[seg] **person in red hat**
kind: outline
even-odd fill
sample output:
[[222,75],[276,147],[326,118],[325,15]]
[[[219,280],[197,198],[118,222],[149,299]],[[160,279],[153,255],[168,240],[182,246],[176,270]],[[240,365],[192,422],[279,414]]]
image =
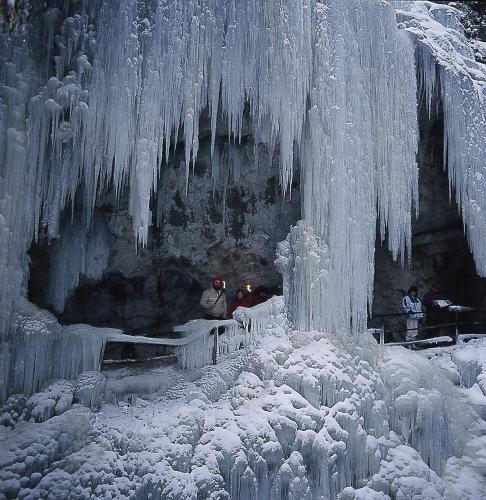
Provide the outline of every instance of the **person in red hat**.
[[225,292],[223,285],[223,281],[221,277],[217,276],[213,279],[213,283],[212,287],[204,291],[201,297],[200,304],[205,312],[205,319],[220,319],[218,320],[226,319],[226,310],[227,308]]

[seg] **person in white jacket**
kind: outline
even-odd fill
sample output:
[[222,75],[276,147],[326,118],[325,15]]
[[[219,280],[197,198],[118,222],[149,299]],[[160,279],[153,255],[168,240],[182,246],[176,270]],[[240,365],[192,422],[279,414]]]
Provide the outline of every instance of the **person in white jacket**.
[[205,319],[216,319],[221,320],[226,319],[226,309],[227,309],[225,292],[222,279],[218,276],[213,279],[213,286],[203,292],[200,303],[205,312]]
[[408,290],[407,295],[403,299],[402,304],[403,310],[407,313],[406,320],[407,329],[406,334],[406,341],[412,341],[416,339],[418,332],[418,326],[419,322],[423,317],[421,301],[418,298],[418,289],[413,286]]

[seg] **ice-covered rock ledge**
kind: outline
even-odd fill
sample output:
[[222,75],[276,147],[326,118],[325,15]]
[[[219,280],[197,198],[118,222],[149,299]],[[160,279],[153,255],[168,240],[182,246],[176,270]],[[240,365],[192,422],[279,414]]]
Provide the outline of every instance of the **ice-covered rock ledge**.
[[61,325],[53,315],[47,311],[39,308],[23,298],[18,304],[16,312],[12,315],[11,338],[0,341],[0,401],[5,401],[10,394],[16,393],[31,394],[41,389],[48,382],[57,379],[72,379],[85,371],[98,369],[106,340],[111,333],[120,331],[107,328],[98,328],[87,325]]
[[275,310],[271,321],[265,325],[265,335],[251,346],[224,357],[221,363],[185,375],[173,368],[123,376],[105,383],[131,387],[131,403],[104,403],[96,412],[79,403],[71,406],[69,383],[60,383],[28,399],[16,409],[25,415],[2,429],[0,436],[0,496],[27,498],[124,498],[211,499],[400,498],[480,498],[486,487],[483,474],[486,458],[481,450],[480,421],[442,368],[422,355],[398,347],[381,350],[371,338],[363,338],[359,346],[320,332],[301,332],[289,330],[285,316]]

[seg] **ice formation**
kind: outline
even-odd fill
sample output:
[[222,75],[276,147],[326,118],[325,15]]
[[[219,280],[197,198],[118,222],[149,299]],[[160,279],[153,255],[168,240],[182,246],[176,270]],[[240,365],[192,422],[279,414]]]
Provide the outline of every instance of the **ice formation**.
[[[151,222],[150,198],[156,194],[159,171],[177,143],[184,141],[187,182],[198,151],[199,117],[207,109],[211,125],[213,178],[218,179],[223,164],[232,164],[232,180],[237,182],[242,160],[231,146],[223,152],[215,146],[216,120],[221,116],[233,141],[238,141],[244,127],[250,127],[255,148],[265,147],[280,158],[282,189],[287,190],[295,164],[301,166],[304,222],[313,231],[321,253],[327,251],[326,266],[314,285],[320,303],[310,304],[303,295],[295,295],[291,302],[304,301],[295,315],[296,325],[336,331],[362,331],[371,300],[376,218],[394,256],[410,254],[410,222],[417,195],[417,169],[415,159],[417,136],[414,48],[407,31],[415,35],[426,96],[430,104],[436,85],[440,86],[445,109],[448,168],[458,198],[478,269],[482,271],[482,159],[484,73],[464,39],[453,9],[435,7],[426,2],[398,2],[402,31],[397,26],[393,7],[379,0],[277,1],[235,3],[229,0],[183,1],[120,0],[96,3],[69,14],[53,7],[21,29],[1,35],[2,71],[1,106],[2,199],[1,298],[3,339],[9,330],[9,315],[22,292],[26,265],[24,254],[32,238],[42,234],[59,239],[62,209],[68,204],[82,206],[82,223],[89,229],[98,194],[111,185],[118,194],[128,185],[134,232],[142,245],[146,243]],[[58,310],[82,271],[64,262],[59,268],[71,268],[65,281],[54,279],[49,295]],[[313,275],[314,269],[288,268],[293,290],[303,290],[305,276]],[[435,80],[435,61],[442,70]]]
[[8,341],[3,342],[0,354],[0,372],[2,384],[0,388],[0,399],[5,400],[8,395],[17,392],[32,393],[40,389],[47,381],[55,379],[73,379],[80,373],[87,370],[99,369],[101,355],[105,341],[112,329],[97,328],[87,325],[60,325],[52,314],[35,306],[25,300],[18,302],[16,311],[11,317],[11,335]]
[[[415,159],[417,143],[416,88],[412,44],[405,34],[395,29],[396,22],[393,11],[383,3],[372,3],[372,8],[358,8],[351,2],[342,2],[339,8],[317,9],[313,75],[306,132],[300,148],[303,182],[303,218],[329,248],[328,278],[313,292],[320,294],[321,317],[312,317],[312,327],[329,331],[348,331],[361,332],[366,327],[367,301],[371,302],[374,271],[374,242],[376,238],[376,215],[380,218],[382,240],[387,227],[389,247],[395,258],[411,249],[411,225],[412,203],[417,201],[417,167]],[[296,272],[294,279],[304,282],[308,277]],[[379,17],[380,23],[373,22]]]
[[[0,255],[1,413],[0,496],[55,498],[101,496],[147,498],[342,498],[479,498],[484,491],[484,441],[476,414],[468,411],[465,400],[484,416],[484,342],[437,357],[431,361],[397,347],[381,351],[370,338],[356,342],[334,335],[363,331],[372,291],[376,226],[396,259],[410,256],[410,225],[417,194],[417,107],[415,65],[418,61],[420,91],[432,114],[440,96],[444,108],[447,166],[479,272],[486,275],[484,170],[484,65],[475,62],[453,9],[428,2],[386,2],[379,0],[265,0],[119,0],[82,4],[69,13],[54,7],[8,34],[0,32]],[[213,179],[236,182],[246,160],[231,144],[222,151],[215,141],[217,121],[225,122],[231,142],[238,142],[245,127],[250,127],[254,149],[264,148],[280,162],[282,189],[287,190],[296,166],[302,171],[302,219],[280,246],[277,261],[284,275],[285,310],[281,299],[235,314],[245,330],[230,322],[218,348],[223,362],[214,367],[202,367],[211,360],[210,327],[188,327],[196,342],[178,348],[183,371],[176,368],[111,377],[97,372],[105,341],[123,333],[80,325],[64,326],[26,301],[27,250],[33,238],[48,237],[54,246],[49,298],[58,311],[82,274],[97,279],[106,265],[108,243],[93,214],[98,197],[108,186],[118,195],[129,187],[129,209],[138,244],[146,244],[152,219],[150,198],[156,196],[159,172],[178,143],[184,145],[186,182],[197,157],[200,113],[207,111],[211,125]],[[462,386],[460,398],[452,382]],[[94,414],[86,406],[103,409]],[[399,9],[398,27],[393,6]]]
[[81,275],[88,279],[100,280],[108,264],[110,245],[109,233],[101,217],[97,217],[88,229],[84,225],[76,224],[71,221],[67,222],[63,231],[63,237],[54,242],[50,258],[49,277],[47,296],[48,303],[59,313],[63,313],[66,300],[78,284]]
[[[195,2],[182,0],[121,0],[96,3],[69,15],[56,8],[47,10],[43,19],[36,18],[21,31],[2,35],[2,125],[3,187],[2,230],[9,233],[1,255],[8,268],[2,268],[2,299],[16,276],[16,289],[20,289],[22,257],[31,239],[41,234],[59,238],[61,214],[65,205],[82,205],[82,223],[89,227],[98,194],[110,184],[118,194],[129,185],[129,208],[138,242],[145,245],[151,223],[150,199],[157,191],[158,173],[177,142],[184,141],[187,182],[198,151],[199,117],[207,109],[211,123],[213,171],[216,180],[222,164],[231,163],[235,183],[242,160],[231,146],[224,152],[215,147],[216,119],[221,116],[233,141],[238,141],[244,126],[251,127],[255,148],[263,147],[280,158],[282,189],[287,190],[296,163],[304,174],[304,218],[330,249],[330,280],[343,273],[333,294],[322,290],[329,300],[329,323],[315,323],[335,329],[349,327],[349,316],[356,332],[363,326],[372,283],[376,214],[380,216],[382,237],[388,227],[390,247],[395,255],[409,250],[412,201],[416,195],[416,88],[412,45],[405,33],[397,28],[393,8],[378,0],[329,0],[324,4],[310,0],[292,2],[248,0],[237,4],[229,0]],[[66,282],[52,285],[49,296],[59,309],[68,290],[77,282],[78,270],[71,269]],[[10,311],[12,297],[5,297],[1,306]],[[37,55],[38,46],[45,46],[47,58]],[[359,284],[352,291],[349,281]]]
[[421,74],[420,83],[422,98],[426,100],[430,114],[438,113],[437,102],[442,101],[444,118],[444,165],[449,175],[451,190],[455,190],[455,197],[462,216],[469,244],[474,257],[478,273],[482,276],[486,276],[486,248],[484,244],[484,229],[486,225],[486,192],[484,187],[486,179],[486,143],[483,139],[486,135],[486,65],[475,60],[475,45],[466,39],[464,29],[460,23],[460,12],[448,5],[440,5],[429,2],[398,2],[398,16],[404,28],[413,34],[416,40],[418,68]]
[[[471,346],[433,351],[433,361],[399,347],[381,349],[373,340],[356,345],[331,334],[290,330],[280,298],[258,312],[266,325],[254,344],[225,356],[218,365],[181,373],[170,367],[123,375],[85,372],[72,382],[55,382],[31,397],[18,395],[10,397],[0,411],[3,426],[0,460],[0,493],[10,497],[52,498],[85,497],[191,499],[196,498],[255,499],[361,499],[454,498],[477,499],[484,493],[485,442],[477,416],[470,411],[452,382],[465,387],[474,380],[445,375],[460,371],[440,368],[460,359],[465,368],[468,359],[476,360],[485,341],[475,341]],[[484,378],[483,364],[475,377]],[[92,413],[85,405],[100,409]]]

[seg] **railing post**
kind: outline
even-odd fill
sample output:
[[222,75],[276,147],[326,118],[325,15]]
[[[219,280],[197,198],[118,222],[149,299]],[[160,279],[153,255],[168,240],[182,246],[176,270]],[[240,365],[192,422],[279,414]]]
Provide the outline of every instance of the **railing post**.
[[100,358],[99,356],[98,366],[96,369],[97,371],[101,371],[102,369],[103,361],[106,347],[107,339],[103,340],[103,344],[100,353]]
[[458,313],[459,312],[455,311],[455,344],[457,345],[459,341],[459,335],[458,318]]
[[216,327],[213,332],[213,352],[212,361],[213,365],[217,364],[218,357],[219,341],[219,329],[220,328]]

